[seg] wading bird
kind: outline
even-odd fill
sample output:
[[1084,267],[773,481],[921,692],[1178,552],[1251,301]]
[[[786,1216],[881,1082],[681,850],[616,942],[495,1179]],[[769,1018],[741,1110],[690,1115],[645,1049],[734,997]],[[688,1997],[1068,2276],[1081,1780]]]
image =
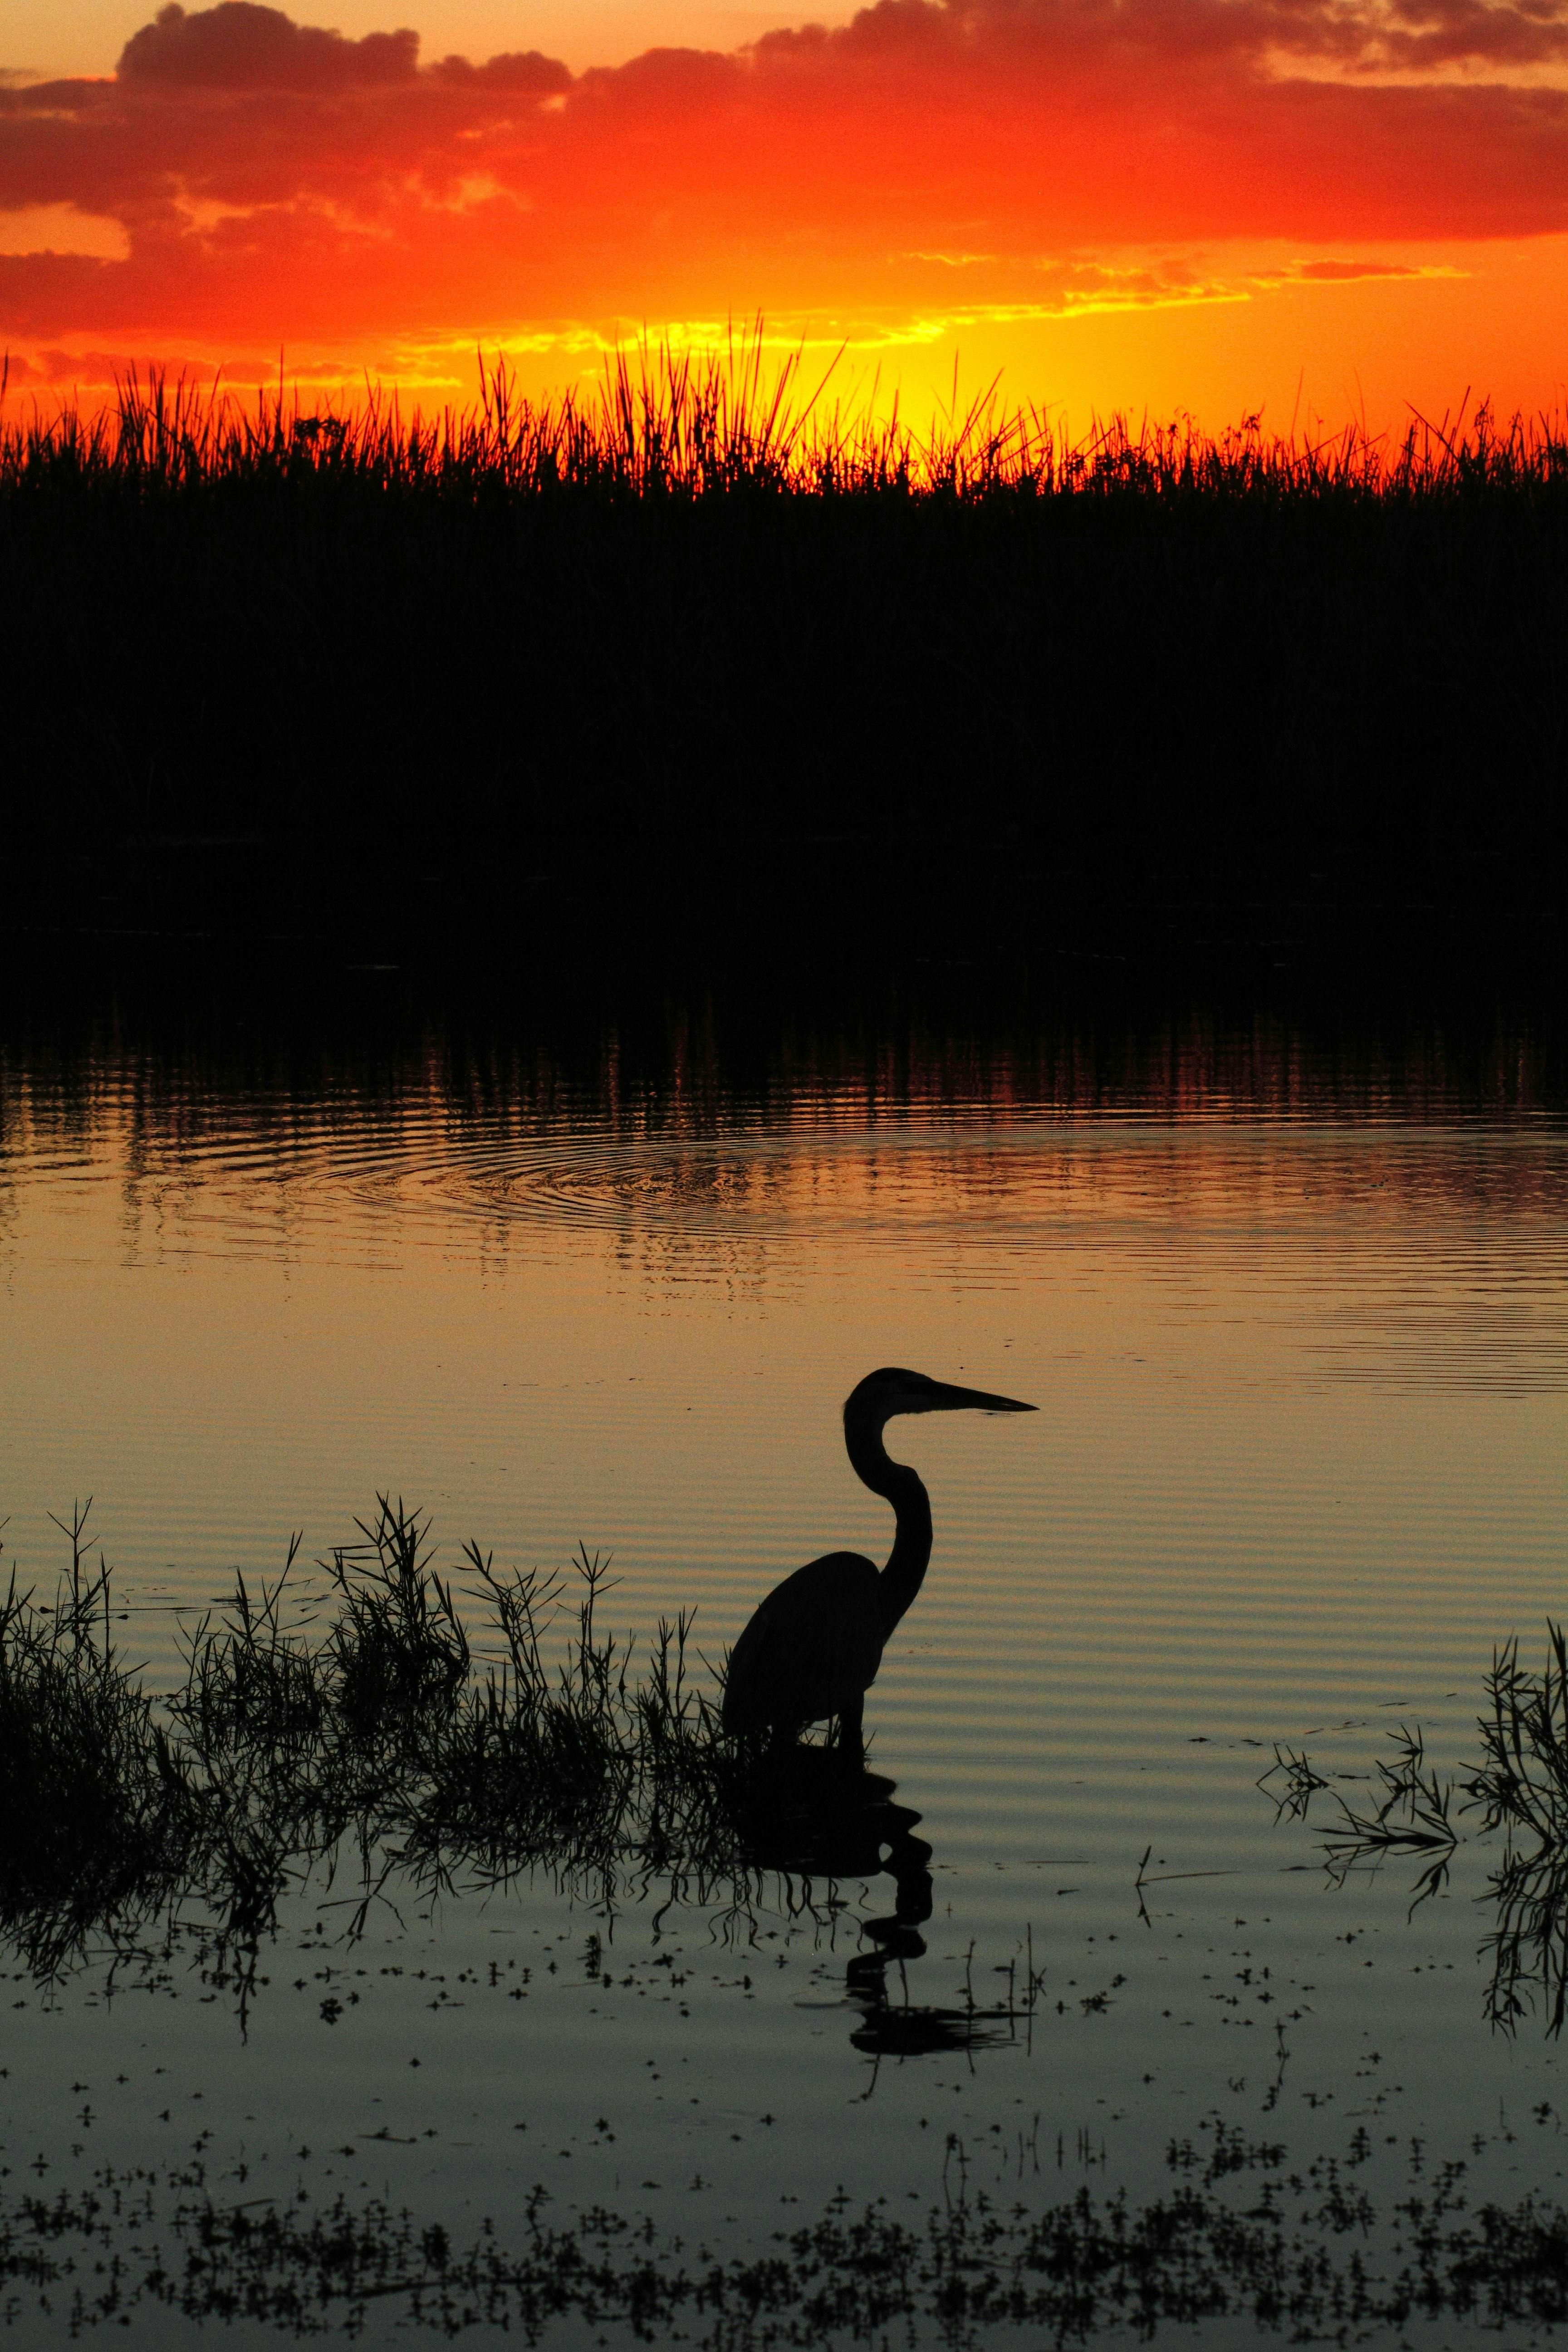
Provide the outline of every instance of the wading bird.
[[784,1580],[760,1603],[737,1642],[728,1662],[721,1717],[726,1732],[788,1737],[813,1721],[837,1717],[841,1746],[860,1747],[864,1698],[879,1668],[885,1643],[918,1594],[931,1557],[932,1531],[929,1496],[916,1472],[889,1459],[883,1443],[884,1425],[894,1415],[969,1409],[1005,1413],[1037,1410],[1016,1400],[937,1381],[910,1370],[885,1367],[860,1381],[844,1405],[845,1439],[851,1465],[865,1485],[892,1504],[897,1524],[892,1551],[882,1571],[862,1555],[839,1551],[816,1559]]

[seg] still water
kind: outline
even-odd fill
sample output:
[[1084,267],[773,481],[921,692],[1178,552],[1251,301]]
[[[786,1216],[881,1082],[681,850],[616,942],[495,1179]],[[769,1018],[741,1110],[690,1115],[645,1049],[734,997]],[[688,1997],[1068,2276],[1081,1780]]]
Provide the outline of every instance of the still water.
[[[1081,2189],[1140,2210],[1189,2182],[1348,2181],[1384,2217],[1441,2170],[1460,2213],[1564,2195],[1563,2057],[1527,1950],[1524,2011],[1508,2031],[1488,2017],[1498,1839],[1464,1838],[1445,1885],[1412,1912],[1410,1857],[1326,1874],[1333,1788],[1292,1822],[1257,1783],[1285,1746],[1364,1810],[1400,1726],[1420,1726],[1436,1766],[1472,1761],[1493,1646],[1517,1634],[1531,1667],[1563,1602],[1568,1507],[1568,1126],[1509,1045],[1483,1085],[1369,1066],[1327,1074],[1276,1039],[1226,1065],[1188,1036],[1119,1086],[1086,1087],[1067,1059],[932,1047],[898,1061],[784,1059],[763,1081],[726,1086],[681,1044],[657,1077],[629,1076],[607,1037],[593,1070],[563,1077],[542,1051],[465,1061],[435,1038],[390,1070],[268,1083],[107,1046],[64,1060],[14,1051],[0,1074],[0,1509],[20,1582],[51,1590],[74,1496],[113,1565],[120,1637],[167,1687],[187,1630],[247,1575],[326,1555],[386,1493],[428,1511],[448,1570],[470,1536],[505,1565],[563,1566],[580,1544],[613,1558],[612,1616],[639,1640],[683,1608],[712,1665],[773,1580],[829,1548],[887,1554],[891,1517],[847,1467],[837,1413],[856,1380],[886,1362],[1031,1400],[1037,1415],[895,1423],[889,1447],[926,1479],[937,1533],[930,1575],[869,1695],[870,1759],[929,1842],[931,1906],[915,1951],[868,1976],[864,1923],[894,1901],[889,1873],[754,1887],[746,1905],[537,1879],[504,1892],[386,1890],[354,1937],[355,1866],[299,1889],[244,2021],[195,1924],[43,1980],[8,1949],[0,2157],[13,2200],[129,2175],[258,2210],[381,2199],[459,2242],[519,2239],[536,2187],[558,2221],[613,2209],[721,2262],[765,2249],[844,2196],[900,2212],[1063,2205]],[[64,2282],[7,2281],[17,2336],[50,2340],[114,2249],[107,2228]],[[278,2311],[195,2316],[131,2294],[116,2316],[150,2342],[272,2334]],[[1364,2326],[1374,2340],[1460,2341],[1487,2326],[1484,2307]],[[557,2318],[552,2341],[617,2340],[616,2317]],[[1202,2343],[1255,2341],[1259,2321],[1197,2319]],[[367,2306],[373,2341],[412,2324],[395,2296]],[[1342,2255],[1373,2225],[1312,2210]],[[1504,2326],[1510,2343],[1551,2332],[1540,2308]],[[789,2340],[829,2340],[822,2312]]]

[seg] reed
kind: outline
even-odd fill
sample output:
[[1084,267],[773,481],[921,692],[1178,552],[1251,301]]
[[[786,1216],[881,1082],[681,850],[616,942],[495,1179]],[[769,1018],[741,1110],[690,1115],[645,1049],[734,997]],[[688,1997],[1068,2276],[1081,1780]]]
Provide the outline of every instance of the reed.
[[1186,415],[1170,423],[1114,414],[1072,438],[1047,406],[1005,403],[996,390],[917,429],[898,413],[827,402],[826,382],[810,389],[799,353],[768,372],[761,341],[747,336],[722,352],[695,353],[646,344],[616,352],[594,392],[523,397],[504,361],[480,366],[478,401],[428,415],[373,385],[353,403],[308,407],[280,385],[247,399],[180,373],[128,374],[107,404],[0,407],[0,498],[107,490],[148,501],[280,488],[457,501],[537,499],[575,493],[630,500],[876,499],[900,506],[1240,500],[1248,507],[1295,500],[1449,504],[1481,498],[1560,502],[1568,485],[1568,415],[1497,416],[1489,405],[1435,423],[1412,412],[1403,432],[1267,430],[1258,415],[1211,435]]
[[0,632],[9,749],[0,842],[47,861],[58,920],[101,905],[184,927],[309,919],[407,933],[443,921],[469,938],[548,920],[563,872],[651,894],[668,922],[682,885],[754,930],[760,906],[864,908],[866,853],[876,847],[891,906],[924,873],[952,924],[961,878],[977,874],[976,936],[1026,939],[1085,903],[1347,902],[1389,920],[1411,901],[1499,917],[1559,911],[1568,870],[1559,653],[1568,628],[1568,425],[1555,417],[1421,422],[1391,439],[1108,419],[1073,440],[1048,412],[985,399],[924,429],[847,405],[748,344],[713,360],[647,350],[619,356],[595,395],[528,401],[497,367],[473,406],[425,417],[373,391],[353,407],[308,411],[281,391],[247,402],[167,376],[129,381],[103,411],[0,409]]
[[[742,1900],[761,1872],[748,1818],[758,1798],[760,1758],[721,1733],[714,1697],[695,1672],[689,1619],[661,1623],[646,1661],[600,1625],[608,1564],[584,1550],[575,1565],[574,1610],[560,1578],[502,1570],[470,1544],[462,1590],[436,1569],[427,1519],[384,1496],[354,1541],[330,1557],[325,1607],[290,1606],[297,1542],[275,1582],[237,1580],[227,1610],[191,1630],[177,1687],[155,1697],[113,1648],[110,1570],[86,1566],[84,1510],[68,1526],[72,1563],[51,1608],[12,1586],[0,1615],[0,1806],[14,1827],[0,1847],[0,1927],[38,1974],[64,1970],[98,1939],[132,1937],[158,1912],[200,1910],[245,1999],[284,1891],[320,1863],[357,1856],[362,1916],[392,1877],[423,1888],[499,1885],[541,1868],[607,1904],[626,1881]],[[483,1622],[490,1652],[477,1663],[467,1626]]]

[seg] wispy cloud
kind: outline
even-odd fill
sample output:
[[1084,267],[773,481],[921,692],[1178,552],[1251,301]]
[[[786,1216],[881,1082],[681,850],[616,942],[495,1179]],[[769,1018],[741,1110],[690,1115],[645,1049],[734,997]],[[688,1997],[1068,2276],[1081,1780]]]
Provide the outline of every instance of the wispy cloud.
[[1296,263],[1287,274],[1285,282],[1342,284],[1372,279],[1417,279],[1457,277],[1462,274],[1448,265],[1423,265],[1372,260],[1352,260],[1326,258]]

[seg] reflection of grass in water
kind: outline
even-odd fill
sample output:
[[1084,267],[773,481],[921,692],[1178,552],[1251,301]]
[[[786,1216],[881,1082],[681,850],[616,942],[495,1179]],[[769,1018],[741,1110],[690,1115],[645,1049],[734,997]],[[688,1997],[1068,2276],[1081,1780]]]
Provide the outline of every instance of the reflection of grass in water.
[[[1539,1675],[1521,1667],[1515,1640],[1496,1652],[1487,1679],[1488,1710],[1478,1718],[1480,1759],[1446,1778],[1428,1764],[1420,1727],[1402,1727],[1392,1757],[1375,1759],[1382,1800],[1371,1810],[1335,1792],[1341,1821],[1323,1848],[1329,1870],[1342,1883],[1351,1870],[1394,1856],[1413,1857],[1421,1866],[1412,1888],[1412,1908],[1443,1888],[1471,1815],[1476,1834],[1502,1833],[1503,1855],[1488,1878],[1487,1896],[1496,1905],[1497,1925],[1482,1944],[1492,1963],[1486,2006],[1491,2021],[1511,2030],[1541,2000],[1550,2034],[1559,2035],[1568,2016],[1568,1634],[1549,1622],[1546,1659]],[[1304,1755],[1277,1745],[1274,1762],[1260,1784],[1272,1790],[1279,1819],[1304,1820],[1316,1794],[1331,1787]]]
[[430,1891],[454,1880],[494,1885],[540,1866],[608,1900],[624,1882],[702,1896],[715,1882],[744,1891],[751,1874],[742,1816],[752,1759],[718,1733],[716,1708],[689,1674],[689,1622],[663,1622],[642,1664],[597,1622],[606,1577],[598,1559],[580,1558],[578,1608],[558,1660],[545,1654],[563,1596],[559,1579],[500,1571],[473,1546],[466,1557],[499,1651],[477,1666],[454,1592],[431,1564],[426,1522],[385,1499],[358,1544],[333,1555],[330,1620],[284,1614],[295,1550],[277,1581],[253,1591],[241,1576],[227,1612],[191,1634],[180,1687],[155,1700],[113,1647],[110,1570],[84,1564],[85,1513],[71,1527],[72,1568],[51,1610],[12,1586],[0,1612],[0,1799],[9,1828],[0,1853],[0,1925],[37,1972],[65,1969],[99,1936],[133,1933],[138,1923],[184,1897],[207,1905],[242,1981],[289,1883],[346,1844],[360,1855],[365,1907],[393,1875]]
[[841,2194],[813,2222],[726,2260],[670,2230],[600,2208],[555,2222],[547,2192],[536,2187],[510,2233],[490,2227],[467,2248],[380,2199],[316,2207],[298,2196],[227,2204],[214,2197],[199,2161],[168,2175],[100,2173],[90,2189],[9,2193],[0,2207],[0,2265],[16,2315],[71,2304],[73,2330],[173,2308],[190,2319],[246,2319],[295,2334],[358,2334],[371,2314],[444,2335],[502,2326],[531,2343],[555,2322],[644,2341],[679,2340],[729,2352],[777,2345],[939,2340],[957,2351],[1016,2333],[1037,2344],[1226,2319],[1268,2336],[1355,2341],[1377,2330],[1451,2316],[1489,2326],[1568,2317],[1568,2212],[1529,2197],[1515,2206],[1468,2205],[1468,2164],[1412,2164],[1409,2194],[1383,2215],[1356,2176],[1368,2145],[1363,2132],[1342,2158],[1321,2157],[1288,2172],[1283,2147],[1250,2144],[1215,2121],[1212,2144],[1173,2143],[1169,2191],[1142,2206],[1088,2190],[1040,2210],[963,2190],[913,2221],[898,2220],[881,2200],[858,2213]]

